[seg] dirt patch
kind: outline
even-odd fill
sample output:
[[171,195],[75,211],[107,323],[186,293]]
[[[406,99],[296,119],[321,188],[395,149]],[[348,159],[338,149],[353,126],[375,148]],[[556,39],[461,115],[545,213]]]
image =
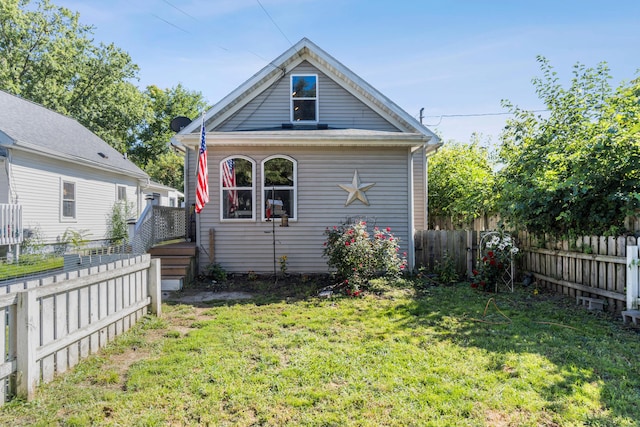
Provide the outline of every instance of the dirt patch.
[[253,298],[254,294],[242,291],[213,291],[201,289],[192,289],[185,291],[167,292],[163,292],[163,302],[173,302],[187,304],[193,304],[222,300],[228,301],[231,300],[244,300]]

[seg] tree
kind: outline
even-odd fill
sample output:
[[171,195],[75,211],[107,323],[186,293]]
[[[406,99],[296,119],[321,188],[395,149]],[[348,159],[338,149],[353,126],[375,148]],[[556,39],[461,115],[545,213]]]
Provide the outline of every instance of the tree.
[[47,0],[38,0],[36,9],[30,8],[30,0],[3,0],[0,4],[0,88],[6,91],[38,103],[60,113],[71,116],[121,152],[126,152],[128,147],[135,139],[135,127],[148,116],[149,110],[144,96],[131,81],[137,79],[138,66],[133,64],[129,55],[112,44],[93,44],[92,33],[93,27],[79,24],[79,14],[53,5]]
[[480,146],[479,138],[476,134],[474,141],[469,144],[464,144],[453,142],[446,144],[430,159],[428,172],[429,216],[442,216],[449,217],[459,226],[466,224],[486,213],[493,212],[494,190],[494,175],[488,150]]
[[187,90],[180,84],[172,88],[163,90],[155,86],[148,86],[144,93],[151,111],[150,115],[138,126],[137,139],[129,151],[131,159],[148,173],[154,181],[179,189],[183,189],[183,158],[170,150],[169,140],[176,134],[170,127],[171,120],[179,116],[183,116],[191,118],[199,118],[202,112],[207,106],[201,93]]
[[198,119],[207,107],[201,92],[189,91],[179,84],[177,86],[163,90],[154,85],[147,87],[144,93],[152,113],[140,126],[138,134],[138,141],[132,147],[130,151],[131,158],[139,164],[143,166],[160,155],[168,152],[170,148],[168,143],[175,133],[170,127],[171,120],[179,116],[183,116],[193,119]]
[[155,159],[146,165],[145,170],[153,181],[161,183],[165,185],[182,191],[184,184],[184,160],[183,156],[172,151],[168,151],[168,152],[161,154]]
[[552,233],[562,236],[573,234],[617,234],[623,231],[624,218],[640,208],[640,79],[624,84],[614,91],[609,84],[610,76],[606,63],[601,63],[595,68],[588,68],[580,64],[574,65],[572,83],[566,90],[558,82],[557,74],[544,57],[537,57],[544,77],[532,80],[538,95],[545,103],[549,113],[542,116],[517,108],[507,101],[502,102],[515,115],[508,122],[502,137],[501,157],[506,165],[500,174],[501,191],[500,214],[513,225],[523,227],[534,233]]

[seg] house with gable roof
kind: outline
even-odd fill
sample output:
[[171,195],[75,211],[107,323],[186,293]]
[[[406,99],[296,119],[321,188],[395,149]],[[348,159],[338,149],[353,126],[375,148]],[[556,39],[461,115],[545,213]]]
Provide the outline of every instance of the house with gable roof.
[[83,231],[87,239],[100,240],[106,237],[109,216],[116,201],[125,201],[133,206],[134,214],[138,217],[146,205],[144,192],[149,185],[148,175],[107,143],[73,119],[37,104],[0,90],[0,248],[22,243],[25,231],[37,231],[44,245],[52,245],[60,242],[66,230]]
[[389,227],[406,253],[410,269],[414,267],[414,231],[427,228],[427,159],[442,144],[436,135],[349,69],[309,40],[303,38],[206,112],[202,120],[194,120],[177,134],[175,140],[186,148],[185,200],[188,207],[196,203],[196,180],[202,121],[206,135],[209,201],[195,218],[195,239],[200,250],[200,269],[214,262],[229,272],[274,273],[277,260],[286,255],[288,271],[306,273],[328,271],[326,260],[322,258],[325,228],[363,219],[370,226]]

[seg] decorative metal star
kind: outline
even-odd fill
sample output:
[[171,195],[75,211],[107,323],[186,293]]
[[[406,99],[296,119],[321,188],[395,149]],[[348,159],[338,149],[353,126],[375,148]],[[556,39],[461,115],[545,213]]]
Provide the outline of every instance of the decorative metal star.
[[374,183],[361,184],[357,169],[355,170],[352,182],[350,185],[346,185],[338,184],[338,186],[349,193],[346,201],[344,206],[347,206],[356,200],[359,200],[363,203],[368,206],[369,204],[368,200],[366,196],[365,192],[375,185]]

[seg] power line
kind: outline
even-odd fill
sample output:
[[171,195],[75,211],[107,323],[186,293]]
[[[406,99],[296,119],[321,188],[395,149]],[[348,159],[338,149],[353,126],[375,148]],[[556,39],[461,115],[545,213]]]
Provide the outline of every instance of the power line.
[[173,4],[166,0],[164,0],[162,1],[175,9],[179,11],[185,15],[197,21],[197,18],[189,14],[183,10],[179,8]]
[[175,28],[179,29],[179,30],[184,32],[188,34],[192,34],[190,32],[168,21],[162,18],[157,15],[152,13],[151,15],[160,20]]
[[269,13],[259,0],[256,0],[265,13],[267,15],[274,25],[280,32],[283,36],[289,43],[289,44],[293,46],[293,44],[288,38]]
[[[439,119],[438,123],[434,124],[425,124],[425,126],[437,126],[441,124],[443,118],[469,117],[497,116],[506,115],[512,115],[515,113],[509,112],[492,112],[490,113],[481,113],[459,114],[430,115],[424,116],[421,117],[438,117]],[[545,109],[540,110],[528,110],[531,112],[546,112],[550,110]]]

